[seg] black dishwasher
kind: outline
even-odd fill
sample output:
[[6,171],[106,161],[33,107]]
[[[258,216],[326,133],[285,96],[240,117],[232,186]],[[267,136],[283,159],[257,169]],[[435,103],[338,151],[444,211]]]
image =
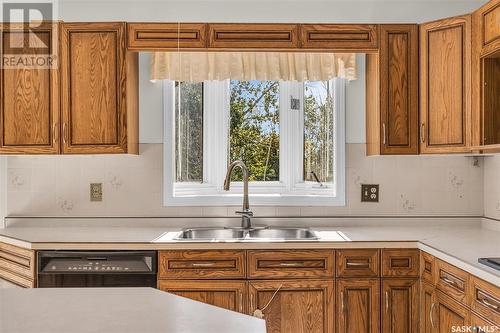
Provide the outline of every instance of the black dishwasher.
[[83,287],[156,287],[157,263],[155,251],[61,251],[39,251],[37,256],[38,262],[38,270],[37,275],[39,288],[48,288],[55,287],[60,288]]

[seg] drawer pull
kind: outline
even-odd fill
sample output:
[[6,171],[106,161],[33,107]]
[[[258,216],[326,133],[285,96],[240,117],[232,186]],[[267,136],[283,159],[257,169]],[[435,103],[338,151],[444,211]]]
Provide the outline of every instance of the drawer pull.
[[464,289],[458,284],[459,283],[451,279],[446,277],[447,276],[442,276],[442,280],[447,283],[451,285],[460,290]]
[[386,308],[386,312],[388,312],[389,308],[389,294],[387,290],[385,293]]
[[348,267],[369,267],[369,263],[365,263],[351,262],[347,262],[346,265]]
[[303,266],[303,263],[290,263],[282,262],[281,261],[280,266],[285,267],[298,267]]
[[192,263],[191,266],[194,267],[212,267],[216,264],[212,263]]
[[480,301],[478,302],[494,310],[498,311],[500,308],[500,306],[492,303],[485,298],[482,299],[477,301]]
[[433,310],[435,306],[435,303],[432,303],[430,309],[429,316],[432,329],[433,328],[435,328],[434,322],[433,319]]

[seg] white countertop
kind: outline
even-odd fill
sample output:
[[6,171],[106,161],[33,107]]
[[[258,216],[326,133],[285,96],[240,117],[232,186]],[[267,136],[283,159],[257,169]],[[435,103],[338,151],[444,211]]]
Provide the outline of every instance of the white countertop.
[[137,224],[122,227],[86,226],[58,227],[13,226],[0,230],[0,241],[37,250],[66,249],[77,250],[100,249],[104,250],[149,249],[159,250],[164,249],[287,249],[310,248],[367,248],[371,247],[386,248],[419,248],[495,285],[500,286],[500,272],[477,262],[480,257],[500,257],[500,222],[490,222],[487,229],[480,219],[462,223],[451,219],[424,219],[412,221],[412,226],[407,226],[409,221],[399,224],[380,221],[376,223],[350,223],[354,226],[346,226],[345,221],[337,227],[331,225],[336,221],[331,221],[328,226],[312,228],[320,235],[320,241],[310,241],[290,242],[265,240],[261,241],[225,242],[189,242],[172,240],[181,228],[152,225],[137,228]]
[[100,332],[115,333],[153,333],[168,332],[205,333],[214,332],[218,333],[249,332],[253,333],[266,332],[265,321],[260,319],[216,307],[150,288],[79,288],[51,289],[0,289],[0,333],[80,333]]

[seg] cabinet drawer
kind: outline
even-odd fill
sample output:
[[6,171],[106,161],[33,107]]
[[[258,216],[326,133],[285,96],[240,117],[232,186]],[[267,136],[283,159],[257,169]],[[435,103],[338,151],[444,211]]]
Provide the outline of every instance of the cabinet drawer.
[[500,288],[486,282],[476,277],[471,276],[470,284],[471,296],[471,309],[476,312],[482,315],[495,323],[495,324],[500,325]]
[[454,299],[464,304],[469,304],[468,298],[469,294],[469,274],[464,271],[441,260],[437,259],[436,264],[436,287]]
[[178,48],[185,49],[201,49],[206,47],[206,37],[207,25],[202,23],[127,23],[128,37],[128,48],[131,50],[177,50]]
[[382,276],[387,277],[396,276],[400,276],[417,277],[419,274],[419,249],[382,249]]
[[225,250],[217,251],[161,251],[159,255],[159,279],[187,279],[191,278],[198,279],[242,279],[246,277],[245,268],[245,252],[241,251]]
[[485,333],[489,332],[494,333],[499,333],[500,331],[500,327],[499,325],[485,319],[479,315],[473,312],[471,312],[470,319],[470,325],[474,328],[475,326],[475,332],[474,330],[471,332],[478,333]]
[[248,251],[248,274],[249,278],[264,278],[268,279],[281,278],[328,278],[334,276],[334,252],[331,250],[295,250],[291,251],[283,250],[270,251],[266,250],[256,250],[252,251]]
[[378,277],[380,272],[379,261],[379,249],[345,249],[336,251],[336,277]]
[[24,287],[34,287],[35,273],[35,256],[34,251],[17,247],[4,243],[0,243],[0,277]]
[[358,50],[360,49],[373,50],[378,48],[378,25],[358,24],[301,24],[301,36],[302,48],[311,49],[332,49],[345,50],[354,49]]
[[421,251],[420,254],[420,266],[421,276],[423,280],[433,285],[435,284],[435,270],[436,272],[435,263],[435,258],[431,255],[425,252]]

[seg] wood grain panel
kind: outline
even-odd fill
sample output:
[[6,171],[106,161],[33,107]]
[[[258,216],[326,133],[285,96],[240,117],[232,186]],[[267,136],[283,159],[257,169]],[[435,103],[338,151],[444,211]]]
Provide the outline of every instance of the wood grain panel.
[[247,283],[243,281],[209,281],[163,280],[158,281],[158,288],[164,291],[205,303],[224,308],[229,310],[243,313],[247,312],[246,304],[247,296]]
[[436,305],[435,307],[437,331],[435,332],[443,333],[452,332],[453,327],[459,327],[468,326],[470,321],[469,313],[468,309],[450,297],[443,293],[437,290],[436,295]]
[[198,49],[204,49],[207,45],[207,24],[201,23],[127,23],[128,39],[128,50],[148,50],[152,51],[157,50]]
[[471,276],[470,281],[471,305],[471,309],[476,312],[480,314],[494,323],[496,323],[500,328],[500,287],[495,286],[480,279],[474,276]]
[[418,29],[416,25],[381,25],[380,30],[381,41],[380,50],[380,88],[381,132],[381,154],[418,154]]
[[344,249],[336,251],[336,277],[376,277],[380,276],[380,254],[378,249]]
[[421,77],[420,104],[421,110],[420,114],[421,120],[421,152],[426,153],[464,152],[469,150],[470,142],[471,90],[470,82],[471,78],[470,68],[471,64],[471,17],[468,15],[424,24],[420,26]]
[[138,112],[136,103],[131,103],[128,93],[129,86],[127,79],[133,79],[138,73],[127,73],[132,69],[137,70],[137,66],[128,66],[127,60],[137,61],[137,57],[127,57],[125,41],[125,23],[65,23],[62,27],[62,66],[63,145],[64,153],[124,153],[131,152],[127,143],[128,125],[135,127],[137,124],[127,124],[128,112]]
[[490,332],[497,333],[500,331],[500,327],[499,324],[496,324],[492,322],[473,312],[471,312],[470,319],[470,325],[475,329],[474,333],[485,333]]
[[159,254],[159,271],[158,275],[160,279],[242,279],[246,277],[245,262],[245,251],[235,250],[186,251],[173,251],[161,251]]
[[293,49],[299,47],[298,40],[298,25],[294,24],[244,24],[219,23],[215,24],[209,24],[208,28],[209,32],[208,47],[219,49],[229,49],[233,48],[240,49],[257,49],[262,48],[285,49]]
[[268,333],[325,333],[334,331],[334,285],[332,280],[276,280],[272,281],[249,281],[250,314],[257,308],[262,309],[270,301],[273,294],[280,286],[281,288],[274,299],[270,304],[267,309],[263,311]]
[[444,293],[445,293],[457,301],[467,305],[470,305],[469,278],[469,274],[466,272],[450,264],[439,259],[436,259],[436,287]]
[[482,13],[483,25],[483,46],[490,44],[500,39],[500,1],[490,1],[487,6]]
[[482,95],[481,93],[482,119],[483,145],[491,145],[500,144],[500,61],[500,50],[498,53],[484,58],[481,61],[482,66],[481,70],[482,78],[483,78],[481,87]]
[[363,50],[371,51],[378,49],[378,26],[367,24],[300,24],[300,33],[301,47],[304,49],[317,49],[341,51],[347,51],[355,49],[357,53]]
[[[2,57],[22,60],[25,65],[19,65],[14,68],[7,67],[2,70],[0,76],[0,92],[1,96],[0,115],[0,126],[1,130],[0,143],[0,154],[50,154],[59,152],[59,105],[57,49],[53,45],[57,45],[58,33],[57,24],[43,24],[32,32],[32,40],[36,37],[43,47],[30,49],[29,34],[18,25],[4,25],[1,31],[1,46]],[[35,65],[41,61],[45,62],[49,60],[54,61],[51,68]],[[25,54],[38,60],[33,66],[25,62],[27,58]]]
[[418,249],[382,249],[382,276],[386,277],[397,276],[418,277],[420,273],[419,268],[419,264],[420,258]]
[[382,311],[382,332],[393,333],[419,333],[419,279],[382,279],[382,301],[381,305]]
[[436,270],[435,263],[435,258],[431,255],[425,252],[421,251],[420,254],[420,267],[421,277],[423,281],[427,282],[432,285],[436,284],[435,283],[435,274]]
[[4,243],[0,243],[0,277],[11,282],[26,288],[32,288],[35,286],[36,274],[35,253],[34,251],[21,248]]
[[362,333],[374,333],[380,331],[380,279],[339,279],[336,283],[336,287],[337,305],[336,309],[337,327],[336,333],[349,333],[353,332]]
[[253,279],[255,278],[259,279],[264,278],[270,279],[289,278],[326,278],[334,276],[334,254],[333,250],[295,250],[291,251],[287,250],[277,250],[273,251],[265,250],[256,250],[254,251],[248,251],[248,277]]
[[424,281],[422,281],[420,289],[420,333],[435,333],[436,326],[435,311],[436,301],[435,290],[434,286]]

